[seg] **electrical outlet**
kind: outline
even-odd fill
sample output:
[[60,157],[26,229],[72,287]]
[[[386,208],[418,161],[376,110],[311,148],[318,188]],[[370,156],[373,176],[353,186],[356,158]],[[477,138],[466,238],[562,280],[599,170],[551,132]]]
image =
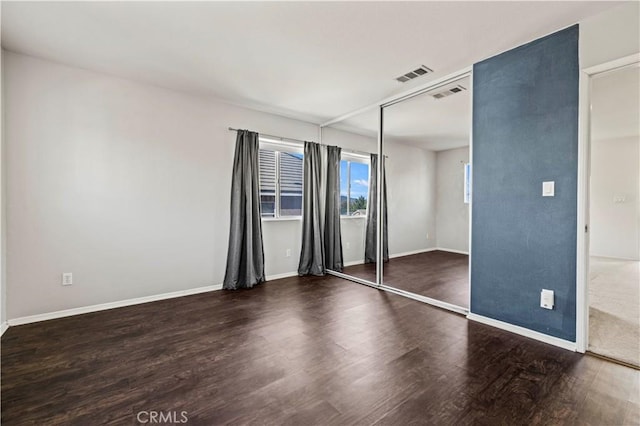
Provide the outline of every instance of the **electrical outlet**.
[[543,308],[552,310],[554,306],[554,290],[542,289],[541,292],[540,306]]
[[286,257],[291,257],[291,249],[286,249],[285,256]]
[[67,286],[72,285],[72,273],[68,272],[62,274],[62,284],[63,286]]
[[346,242],[345,248],[348,250],[349,248],[350,250],[350,242]]
[[429,240],[430,239],[430,235],[428,232],[426,235],[426,239]]

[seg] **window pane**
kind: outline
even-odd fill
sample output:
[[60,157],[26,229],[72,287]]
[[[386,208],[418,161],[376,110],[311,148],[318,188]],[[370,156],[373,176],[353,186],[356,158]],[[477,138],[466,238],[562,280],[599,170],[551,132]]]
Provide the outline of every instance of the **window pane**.
[[261,217],[275,217],[275,198],[276,178],[275,169],[276,159],[275,161],[276,154],[273,150],[259,150],[259,167],[260,171],[259,176],[261,207]]
[[350,169],[350,175],[351,193],[349,213],[352,216],[362,216],[366,215],[369,184],[369,165],[367,164],[355,162],[351,162]]
[[275,217],[275,195],[271,195],[265,194],[261,192],[260,198],[261,206],[261,217]]
[[340,162],[340,214],[345,216],[348,212],[347,209],[348,187],[348,163],[345,159]]
[[303,173],[303,155],[294,153],[280,152],[280,216],[300,216],[302,213],[302,195]]

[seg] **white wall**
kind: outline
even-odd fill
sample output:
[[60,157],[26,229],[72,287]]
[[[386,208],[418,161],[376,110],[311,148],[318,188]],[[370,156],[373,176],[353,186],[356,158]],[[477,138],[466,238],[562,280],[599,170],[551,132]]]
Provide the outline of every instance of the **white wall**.
[[[640,205],[639,201],[640,189],[640,137],[627,137],[623,138],[595,141],[592,142],[591,151],[590,210],[590,255],[599,256],[640,260]],[[616,202],[616,197],[625,196],[625,202]]]
[[[8,317],[12,318],[217,284],[223,281],[228,242],[230,182],[235,136],[229,126],[306,140],[317,140],[318,129],[316,125],[235,107],[208,99],[129,81],[8,52],[4,59],[7,174],[7,277]],[[297,271],[300,238],[300,221],[264,223],[264,239],[267,275]],[[65,287],[59,284],[62,272],[73,272],[74,285]],[[291,258],[285,258],[286,247],[293,249]]]
[[438,248],[464,252],[469,253],[469,204],[464,204],[464,164],[469,162],[469,147],[453,149],[436,152],[436,186],[437,190],[436,211],[436,231]]
[[387,183],[389,251],[390,256],[417,252],[436,247],[436,157],[435,152],[418,148],[410,145],[390,141],[385,144]]
[[640,2],[632,1],[610,9],[580,22],[580,60],[582,68],[586,68],[640,52]]

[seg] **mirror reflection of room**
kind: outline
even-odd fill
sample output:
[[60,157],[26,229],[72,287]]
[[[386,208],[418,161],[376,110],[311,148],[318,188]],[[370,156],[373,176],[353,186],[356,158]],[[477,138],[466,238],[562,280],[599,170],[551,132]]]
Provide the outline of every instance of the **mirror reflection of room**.
[[365,112],[322,129],[322,144],[340,147],[339,192],[341,238],[342,243],[343,263],[342,271],[338,271],[350,276],[365,280],[372,284],[376,283],[376,274],[375,265],[365,263],[366,238],[367,226],[371,218],[367,216],[371,211],[370,202],[372,198],[370,193],[374,187],[371,183],[371,155],[378,151],[377,130],[378,125],[376,109],[371,109]]
[[461,79],[384,108],[383,151],[385,155],[386,197],[386,214],[388,218],[388,243],[389,261],[384,264],[383,284],[424,297],[465,309],[469,307],[469,224],[470,202],[470,76]]

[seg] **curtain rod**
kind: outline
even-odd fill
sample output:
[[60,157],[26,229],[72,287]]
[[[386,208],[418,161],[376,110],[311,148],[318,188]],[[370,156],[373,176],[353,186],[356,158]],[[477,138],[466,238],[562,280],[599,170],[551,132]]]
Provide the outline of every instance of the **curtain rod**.
[[[280,140],[282,142],[291,141],[300,144],[304,144],[305,141],[297,139],[291,138],[287,138],[279,136],[271,135],[257,132],[262,136],[272,139]],[[369,157],[371,153],[362,151],[353,150],[342,148],[342,151],[354,154],[357,154]],[[237,131],[243,129],[239,129],[228,127],[228,131]],[[318,145],[325,146],[330,146],[326,144],[320,143]],[[385,158],[387,157],[385,154]]]

